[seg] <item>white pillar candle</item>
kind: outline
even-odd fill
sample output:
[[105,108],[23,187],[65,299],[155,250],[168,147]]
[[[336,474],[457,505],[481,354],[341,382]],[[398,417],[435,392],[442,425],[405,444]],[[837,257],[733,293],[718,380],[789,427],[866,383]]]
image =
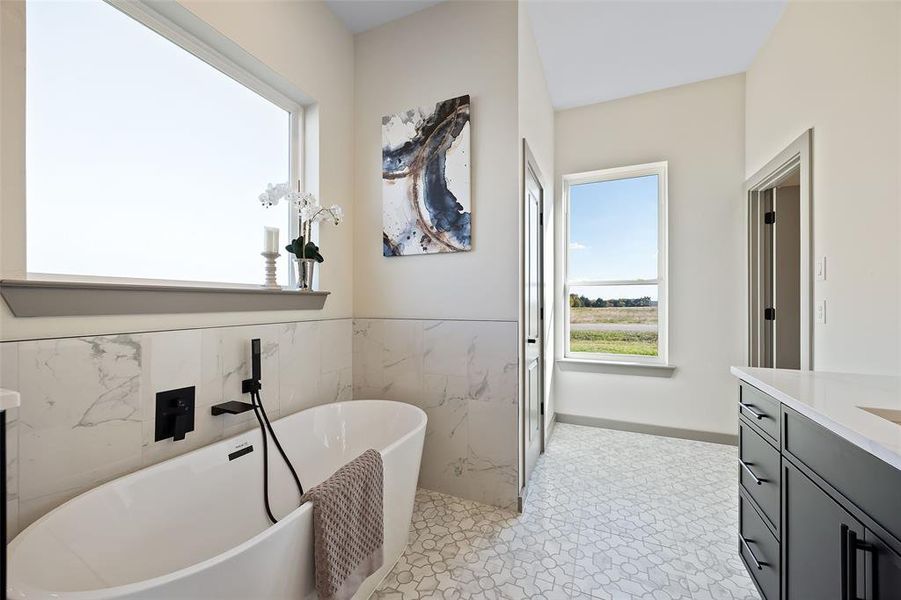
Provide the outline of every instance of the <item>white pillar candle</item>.
[[279,229],[275,227],[264,226],[264,252],[269,253],[279,253]]

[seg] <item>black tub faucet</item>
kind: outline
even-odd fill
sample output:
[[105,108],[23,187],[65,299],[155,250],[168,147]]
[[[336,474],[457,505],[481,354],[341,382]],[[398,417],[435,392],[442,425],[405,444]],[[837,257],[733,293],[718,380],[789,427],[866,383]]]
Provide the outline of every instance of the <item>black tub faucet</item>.
[[[261,341],[258,337],[251,340],[251,378],[242,381],[242,394],[251,394],[258,393],[261,389]],[[215,416],[219,415],[228,414],[236,415],[253,409],[254,405],[250,403],[238,401],[228,401],[211,407],[211,414]]]

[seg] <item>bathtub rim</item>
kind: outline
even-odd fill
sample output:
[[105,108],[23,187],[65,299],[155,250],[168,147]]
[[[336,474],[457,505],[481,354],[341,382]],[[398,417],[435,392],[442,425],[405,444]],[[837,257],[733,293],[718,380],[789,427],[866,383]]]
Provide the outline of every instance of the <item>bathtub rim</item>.
[[[283,517],[276,524],[271,525],[239,544],[213,556],[174,571],[139,581],[108,587],[74,591],[58,590],[46,590],[28,585],[20,586],[18,591],[26,593],[26,600],[32,600],[32,594],[36,595],[35,600],[54,598],[60,593],[70,600],[102,600],[142,591],[147,588],[171,583],[231,558],[266,539],[296,520],[304,513],[312,510],[312,504],[308,502],[299,506]],[[125,479],[160,470],[173,461],[182,460],[219,444],[224,444],[255,430],[257,426],[245,431],[165,460],[113,479],[73,497],[44,515],[20,532],[8,545],[9,555],[31,529],[36,528],[72,503],[89,496],[102,492]],[[377,451],[384,456],[425,429],[427,422],[427,412],[414,405],[398,401],[371,399],[360,399],[323,404],[298,411],[278,418],[271,424],[308,412],[344,406],[367,405],[402,405],[416,412],[419,418],[411,430]],[[3,590],[3,599],[7,598],[8,590]]]

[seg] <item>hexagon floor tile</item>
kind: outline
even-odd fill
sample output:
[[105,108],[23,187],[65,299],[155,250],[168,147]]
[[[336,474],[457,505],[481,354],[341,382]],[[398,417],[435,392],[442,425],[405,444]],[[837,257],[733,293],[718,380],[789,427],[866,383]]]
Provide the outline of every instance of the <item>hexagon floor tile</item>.
[[523,515],[423,489],[417,492],[408,548],[372,598],[389,600],[459,599],[464,600],[594,600],[760,600],[737,554],[737,502],[736,447],[564,424],[557,425],[549,445],[534,471]]

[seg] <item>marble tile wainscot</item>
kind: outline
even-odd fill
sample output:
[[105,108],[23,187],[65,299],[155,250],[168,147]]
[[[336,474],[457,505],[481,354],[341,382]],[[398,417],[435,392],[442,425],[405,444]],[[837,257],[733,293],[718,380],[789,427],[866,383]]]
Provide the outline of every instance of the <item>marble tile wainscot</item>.
[[380,398],[411,403],[425,410],[429,418],[420,474],[421,487],[505,508],[515,507],[517,499],[517,399],[518,389],[517,324],[512,321],[411,320],[405,319],[355,319],[353,329],[354,399]]
[[[271,419],[324,403],[352,399],[352,319],[341,319],[144,333],[0,343],[0,387],[21,391],[22,406],[7,416],[7,488],[8,530],[10,537],[47,512],[69,499],[102,483],[241,432],[256,425],[252,413],[211,417],[210,405],[240,398],[240,381],[249,375],[249,340],[255,336],[263,340],[263,398]],[[157,391],[196,385],[195,429],[182,442],[153,442],[153,410]]]

